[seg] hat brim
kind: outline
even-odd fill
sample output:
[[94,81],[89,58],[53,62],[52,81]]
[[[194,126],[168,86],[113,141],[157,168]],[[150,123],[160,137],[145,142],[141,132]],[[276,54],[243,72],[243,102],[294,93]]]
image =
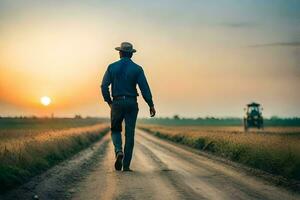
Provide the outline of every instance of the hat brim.
[[137,50],[133,49],[129,51],[126,51],[126,50],[119,48],[121,47],[116,47],[115,50],[123,52],[135,53],[136,51]]

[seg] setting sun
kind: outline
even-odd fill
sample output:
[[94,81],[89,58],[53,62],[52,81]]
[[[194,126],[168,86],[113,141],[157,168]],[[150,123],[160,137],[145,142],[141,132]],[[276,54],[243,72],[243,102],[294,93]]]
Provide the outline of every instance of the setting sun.
[[43,96],[43,98],[42,96],[40,100],[42,105],[47,106],[51,103],[51,101],[50,97],[46,96]]

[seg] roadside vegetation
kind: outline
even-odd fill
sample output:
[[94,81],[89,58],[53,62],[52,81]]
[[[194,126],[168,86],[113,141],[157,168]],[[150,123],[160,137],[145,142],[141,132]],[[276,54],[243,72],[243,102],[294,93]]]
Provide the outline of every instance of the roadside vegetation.
[[[229,118],[231,117],[223,118],[208,117],[202,118],[185,118],[178,116],[180,115],[175,115],[171,118],[150,118],[152,119],[145,118],[139,119],[138,122],[144,124],[153,124],[162,125],[183,126],[236,126],[242,126],[243,124],[243,119],[241,118]],[[284,127],[299,127],[300,125],[300,118],[295,117],[293,118],[281,118],[274,116],[270,118],[264,118],[264,124],[267,128],[269,126]]]
[[[43,119],[45,120],[37,119],[26,121],[32,125],[30,126],[19,119],[17,119],[18,124],[15,129],[13,125],[5,124],[1,124],[0,135],[0,192],[3,192],[27,181],[32,177],[39,174],[62,161],[70,157],[76,153],[102,138],[108,131],[108,124],[93,120],[91,121],[84,119],[79,120],[77,119]],[[10,124],[16,123],[15,119],[11,119]],[[62,122],[66,122],[64,127]]]
[[242,127],[228,127],[185,126],[173,126],[151,125],[141,125],[140,128],[161,138],[163,138],[201,150],[209,152],[214,154],[251,167],[256,168],[275,175],[279,175],[298,185],[300,180],[300,127],[272,127],[268,128],[263,131],[252,131],[245,133]]

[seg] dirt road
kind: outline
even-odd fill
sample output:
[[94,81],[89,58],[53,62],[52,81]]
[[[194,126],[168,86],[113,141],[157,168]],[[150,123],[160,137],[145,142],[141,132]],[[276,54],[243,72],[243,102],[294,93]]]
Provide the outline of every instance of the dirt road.
[[[134,158],[132,164],[132,168],[135,172],[116,172],[113,168],[114,159],[113,154],[113,147],[110,141],[109,135],[93,147],[77,156],[46,173],[45,177],[28,184],[18,189],[3,197],[5,199],[15,198],[23,192],[22,197],[29,197],[35,194],[39,195],[40,199],[86,199],[90,200],[109,199],[140,199],[144,200],[151,199],[170,199],[174,200],[179,199],[214,199],[212,200],[224,199],[300,199],[299,195],[293,194],[281,188],[275,187],[256,177],[248,175],[242,170],[207,157],[199,155],[168,142],[161,140],[142,131],[138,130],[136,133],[136,138]],[[81,164],[78,160],[85,156],[85,164]],[[74,167],[69,167],[73,163]]]
[[114,162],[112,155],[113,148],[110,143],[106,152],[105,161],[86,179],[79,186],[80,190],[75,194],[74,199],[168,199],[172,200],[179,199],[278,199],[292,199],[296,197],[278,188],[273,187],[253,177],[249,177],[241,172],[233,168],[196,154],[190,152],[170,143],[161,140],[141,131],[137,131],[134,160],[131,167],[136,171],[129,173],[115,172],[112,167]]

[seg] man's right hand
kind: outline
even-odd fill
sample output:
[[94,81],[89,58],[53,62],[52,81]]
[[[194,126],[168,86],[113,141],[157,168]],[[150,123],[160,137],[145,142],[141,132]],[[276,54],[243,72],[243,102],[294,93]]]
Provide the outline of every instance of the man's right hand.
[[155,106],[151,107],[150,108],[150,117],[154,117],[156,113],[156,111],[154,107]]

